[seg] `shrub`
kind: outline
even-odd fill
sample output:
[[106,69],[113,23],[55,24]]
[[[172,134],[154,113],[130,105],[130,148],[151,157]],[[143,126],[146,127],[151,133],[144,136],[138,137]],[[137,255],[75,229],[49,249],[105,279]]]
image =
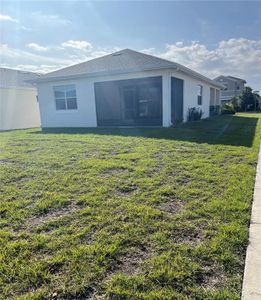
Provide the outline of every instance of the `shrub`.
[[224,105],[222,108],[222,109],[221,113],[224,114],[235,114],[235,110],[232,104],[227,104],[229,103],[225,104]]
[[212,116],[219,115],[221,110],[219,105],[214,106],[216,105],[210,105],[209,110],[210,108],[209,112],[210,116]]
[[239,97],[234,97],[230,100],[229,104],[231,104],[232,108],[236,111],[240,111],[241,102]]
[[200,108],[192,107],[194,108],[189,108],[188,111],[188,120],[189,122],[192,121],[200,120],[203,114],[202,110]]

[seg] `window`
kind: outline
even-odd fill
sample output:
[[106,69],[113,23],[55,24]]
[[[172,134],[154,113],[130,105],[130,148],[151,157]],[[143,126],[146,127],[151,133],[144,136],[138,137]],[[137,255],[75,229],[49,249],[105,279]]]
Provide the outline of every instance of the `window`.
[[62,86],[55,86],[54,89],[55,98],[56,110],[77,110],[77,105],[76,90],[75,85],[64,85]]
[[197,93],[197,97],[198,105],[202,105],[202,101],[203,87],[202,85],[198,85],[197,87],[198,87]]
[[144,85],[145,86],[140,86],[138,89],[138,113],[139,117],[144,118],[153,118],[157,116],[159,112],[158,103],[158,102],[160,98],[160,90],[158,86],[154,86]]

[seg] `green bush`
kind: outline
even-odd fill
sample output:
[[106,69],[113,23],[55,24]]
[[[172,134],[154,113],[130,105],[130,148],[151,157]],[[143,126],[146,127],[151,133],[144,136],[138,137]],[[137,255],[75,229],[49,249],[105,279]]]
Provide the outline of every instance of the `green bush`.
[[200,120],[202,117],[203,113],[201,109],[200,108],[192,107],[194,108],[189,108],[188,111],[188,120],[189,122],[192,121]]
[[227,104],[229,103],[225,104],[224,105],[222,108],[221,113],[224,114],[235,114],[235,110],[232,104]]

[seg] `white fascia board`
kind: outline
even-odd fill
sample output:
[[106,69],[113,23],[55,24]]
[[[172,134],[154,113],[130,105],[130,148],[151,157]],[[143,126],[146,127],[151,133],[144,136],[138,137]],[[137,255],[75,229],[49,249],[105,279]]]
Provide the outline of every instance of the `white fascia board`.
[[164,70],[168,68],[164,67],[160,67],[156,68],[157,67],[151,68],[152,67],[148,68],[134,68],[126,70],[118,70],[107,72],[95,72],[87,74],[85,73],[69,75],[61,76],[46,77],[40,78],[33,80],[29,80],[26,82],[35,83],[46,82],[55,81],[59,81],[71,79],[86,78],[92,78],[104,76],[115,75],[127,74],[140,72],[149,71],[160,70]]
[[36,89],[36,87],[28,87],[12,86],[0,86],[0,89],[4,89],[8,90],[12,89],[13,90],[26,90],[30,91],[28,90],[35,91]]
[[55,81],[59,81],[71,79],[84,78],[89,78],[113,75],[127,74],[147,71],[164,70],[173,70],[173,69],[178,72],[180,71],[194,78],[199,79],[213,86],[220,88],[224,88],[224,86],[223,85],[200,74],[187,68],[180,65],[177,65],[175,68],[173,65],[169,67],[163,66],[165,67],[155,67],[137,68],[133,68],[126,70],[118,70],[107,72],[99,72],[87,74],[83,74],[85,73],[71,75],[61,76],[46,77],[29,80],[26,82],[35,83],[48,82]]

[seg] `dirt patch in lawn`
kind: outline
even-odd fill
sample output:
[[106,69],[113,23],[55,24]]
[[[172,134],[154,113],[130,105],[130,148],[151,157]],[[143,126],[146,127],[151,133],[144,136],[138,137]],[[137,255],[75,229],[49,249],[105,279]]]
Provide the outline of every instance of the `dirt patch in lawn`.
[[133,275],[139,273],[142,263],[151,256],[151,253],[150,249],[144,246],[142,246],[135,248],[131,248],[130,251],[120,258],[115,263],[111,268],[106,277],[106,281],[108,280],[114,275],[118,273],[123,273],[126,275]]
[[124,168],[112,168],[105,170],[104,173],[105,174],[113,175],[116,174],[128,173],[129,171],[128,169]]
[[109,299],[107,295],[100,295],[99,296],[98,291],[94,291],[94,293],[90,296],[86,298],[84,298],[82,299],[89,300],[105,300]]
[[179,229],[174,231],[173,236],[173,242],[180,244],[182,243],[189,244],[193,246],[196,246],[200,244],[205,238],[205,237],[201,229],[200,228],[194,229],[196,228],[181,228]]
[[65,207],[53,210],[43,215],[35,217],[33,217],[27,220],[26,225],[26,227],[30,230],[28,231],[33,231],[36,227],[40,226],[50,221],[56,220],[58,219],[66,216],[69,215],[78,210],[82,208],[81,207],[73,203],[71,203],[71,204]]
[[26,153],[30,153],[37,152],[41,150],[41,148],[31,148],[33,149],[29,149],[24,152]]
[[134,184],[124,184],[122,185],[117,188],[117,192],[116,192],[118,196],[123,197],[127,197],[132,196],[130,195],[138,189],[138,186]]
[[173,199],[166,202],[162,203],[158,206],[159,209],[165,212],[173,214],[177,214],[181,212],[184,205],[184,202],[178,199]]
[[188,185],[191,181],[191,179],[187,177],[180,177],[176,179],[177,184],[183,186],[184,185]]
[[0,159],[0,165],[10,164],[14,162],[8,159]]
[[[131,250],[123,256],[117,259],[108,271],[106,275],[103,280],[103,283],[107,283],[111,280],[113,276],[117,274],[122,273],[129,276],[137,274],[141,271],[141,266],[145,260],[151,257],[152,253],[150,248],[141,245],[141,246],[129,249]],[[91,296],[87,297],[87,299],[85,300],[103,300],[108,299],[108,296],[98,291],[95,291]]]
[[224,286],[226,278],[225,274],[219,269],[215,266],[209,266],[205,268],[207,275],[208,276],[205,276],[203,281],[202,283],[202,287],[205,289],[211,289],[220,288],[223,286]]

